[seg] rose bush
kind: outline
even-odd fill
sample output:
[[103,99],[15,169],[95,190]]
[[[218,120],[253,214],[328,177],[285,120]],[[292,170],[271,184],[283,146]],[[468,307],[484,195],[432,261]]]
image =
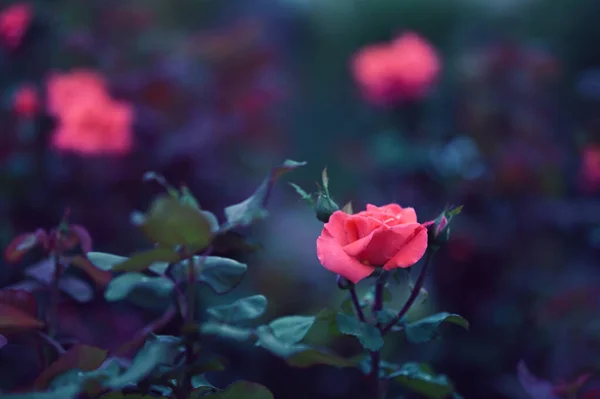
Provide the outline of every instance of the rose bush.
[[426,251],[428,242],[426,226],[417,222],[416,211],[412,208],[403,208],[397,204],[390,204],[379,207],[368,204],[366,210],[353,215],[340,211],[334,212],[326,224],[317,240],[317,255],[322,265],[329,270],[342,276],[355,283],[371,275],[377,267],[382,267],[387,270],[410,267],[420,260]]

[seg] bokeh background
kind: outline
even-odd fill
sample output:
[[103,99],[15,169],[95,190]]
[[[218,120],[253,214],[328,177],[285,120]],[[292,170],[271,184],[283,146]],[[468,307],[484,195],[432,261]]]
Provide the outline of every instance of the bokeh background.
[[[355,208],[392,202],[415,207],[421,221],[433,219],[447,204],[465,204],[453,227],[451,242],[440,251],[428,283],[429,300],[413,310],[411,318],[437,311],[459,313],[471,322],[471,332],[448,328],[437,343],[417,348],[392,347],[387,355],[393,360],[424,359],[454,380],[458,391],[467,399],[529,398],[516,377],[516,364],[523,358],[534,374],[551,381],[570,380],[599,366],[600,330],[597,320],[600,289],[600,118],[600,3],[596,0],[47,0],[25,2],[0,1],[0,241],[4,248],[17,233],[55,226],[68,207],[73,222],[84,225],[92,234],[94,250],[126,255],[149,245],[128,221],[131,211],[145,208],[161,187],[141,180],[145,171],[156,170],[175,185],[185,181],[203,206],[223,218],[222,208],[248,197],[270,168],[288,158],[309,163],[283,178],[312,191],[327,165],[333,198],[341,204],[352,200]],[[253,252],[224,252],[249,264],[249,273],[241,289],[221,299],[206,293],[207,306],[255,292],[265,294],[271,302],[265,319],[292,313],[308,314],[340,303],[344,297],[336,288],[335,276],[319,265],[314,246],[323,224],[287,183],[278,182],[269,207],[269,218],[242,232],[261,248]],[[319,367],[298,371],[258,349],[222,344],[233,365],[228,375],[214,377],[217,385],[239,377],[266,384],[278,398],[360,398],[366,391],[359,372]],[[64,301],[60,329],[87,343],[113,348],[157,314],[153,306],[120,303],[108,305],[99,296],[88,302]],[[392,86],[399,97],[377,102],[365,93],[365,82],[387,74],[383,56],[370,60],[372,68],[361,73],[355,66],[360,52],[412,31],[435,56],[429,61],[409,46],[394,56],[413,60],[400,67],[421,89],[417,95]],[[3,387],[30,382],[18,344],[0,350]],[[22,268],[1,265],[0,286],[9,286],[23,280]],[[418,78],[426,68],[440,71],[430,78]],[[398,302],[407,294],[399,289]]]

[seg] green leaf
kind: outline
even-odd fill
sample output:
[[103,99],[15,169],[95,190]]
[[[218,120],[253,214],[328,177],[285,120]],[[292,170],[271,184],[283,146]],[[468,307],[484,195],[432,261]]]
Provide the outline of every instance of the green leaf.
[[329,191],[329,180],[327,172],[327,168],[324,168],[322,172],[322,181],[324,193],[325,193],[328,198],[330,196]]
[[135,290],[148,290],[161,297],[168,297],[174,288],[174,282],[164,277],[150,277],[140,273],[126,273],[114,278],[107,286],[104,296],[107,301],[117,301],[125,299],[128,296]]
[[79,396],[80,390],[79,386],[70,385],[59,388],[55,390],[42,392],[34,392],[11,394],[0,394],[0,399],[75,399]]
[[97,369],[103,363],[107,356],[107,351],[96,347],[80,344],[76,344],[43,371],[34,382],[34,388],[39,389],[45,389],[54,377],[67,371],[72,369],[76,369],[82,371],[89,371]]
[[327,351],[315,348],[308,348],[287,358],[286,361],[290,366],[301,368],[306,368],[315,365],[327,365],[339,368],[356,367],[356,362],[352,359],[347,359]]
[[179,192],[172,186],[171,186],[163,176],[153,171],[148,171],[142,176],[142,181],[155,181],[165,189],[169,195],[175,198],[179,198]]
[[364,348],[370,351],[376,351],[382,348],[384,344],[384,341],[379,331],[375,326],[362,322],[356,318],[343,313],[338,313],[337,318],[337,324],[339,331],[343,334],[355,336]]
[[212,307],[207,309],[207,313],[220,321],[233,323],[257,318],[263,315],[267,307],[267,300],[265,296],[261,295],[255,295],[239,299],[230,304]]
[[306,165],[306,162],[298,162],[290,160],[286,160],[283,164],[272,169],[269,175],[263,181],[256,191],[248,198],[240,203],[229,206],[224,210],[227,222],[225,230],[238,226],[248,226],[256,221],[264,218],[267,214],[265,207],[268,201],[272,187],[281,175],[302,166]]
[[469,328],[469,322],[457,314],[453,314],[446,312],[435,314],[415,322],[405,324],[405,332],[408,341],[412,343],[422,343],[429,342],[437,336],[437,330],[441,323],[446,322],[452,323],[460,326],[468,330]]
[[[99,252],[89,252],[87,255],[88,260],[99,269],[106,271],[112,271],[115,265],[122,264],[129,259],[128,257]],[[169,262],[161,261],[151,262],[147,268],[158,274],[162,274],[165,272]],[[143,252],[142,251],[142,256],[151,256]],[[143,263],[146,260],[139,260]]]
[[256,338],[255,332],[253,329],[212,322],[206,322],[201,325],[200,330],[200,334],[206,335],[217,336],[241,342],[252,340]]
[[272,393],[265,387],[257,383],[242,381],[237,381],[227,387],[224,391],[208,396],[209,398],[220,399],[274,399]]
[[[228,258],[213,256],[204,257],[196,256],[192,259],[196,271],[197,281],[207,284],[216,294],[220,295],[228,293],[232,290],[242,281],[247,269],[247,265]],[[186,278],[189,265],[189,261],[185,261],[178,264],[174,270],[174,277],[179,280]]]
[[411,362],[403,365],[400,369],[390,374],[388,378],[401,384],[406,388],[427,398],[434,399],[444,399],[451,395],[454,389],[446,375],[435,375],[428,366]]
[[338,329],[336,320],[337,316],[337,312],[330,309],[323,309],[316,314],[314,323],[307,333],[303,340],[304,343],[310,344],[315,343],[320,344],[324,338],[331,337],[336,337],[341,335]]
[[161,247],[134,254],[129,258],[125,258],[122,262],[113,265],[111,270],[116,271],[141,272],[154,265],[156,271],[157,264],[162,265],[178,261],[180,258],[179,254],[174,250],[170,248],[162,248]]
[[448,210],[448,214],[451,218],[452,217],[456,216],[461,213],[464,206],[465,205],[461,205],[459,206],[454,208],[449,211]]
[[344,205],[341,210],[346,213],[351,215],[354,214],[353,206],[351,201],[350,201]]
[[[382,379],[386,378],[393,372],[400,368],[400,364],[392,363],[381,359],[380,364],[380,378]],[[371,371],[372,365],[372,360],[370,355],[365,354],[365,355],[360,356],[360,364],[357,366],[360,368],[364,375],[369,375]]]
[[314,316],[302,316],[298,315],[281,317],[272,321],[266,326],[262,326],[262,328],[267,328],[274,339],[283,344],[292,345],[305,341],[319,341],[326,336],[338,336],[339,332],[335,322],[336,312],[325,308]]
[[180,201],[184,204],[190,205],[191,206],[198,210],[202,210],[198,202],[191,192],[187,186],[183,185],[181,189]]
[[280,341],[290,344],[295,344],[302,341],[315,322],[316,318],[315,316],[297,316],[288,316],[279,318],[274,320],[268,325],[271,329],[274,336]]
[[135,383],[150,375],[158,366],[162,364],[164,360],[172,351],[172,343],[154,339],[147,341],[142,349],[140,349],[132,361],[130,366],[121,374],[113,377],[104,382],[105,386],[111,389],[119,389],[131,383]]
[[145,215],[138,212],[132,215],[132,222],[141,229],[141,230],[148,239],[163,246],[172,248],[179,245],[183,245],[194,250],[204,249],[211,240],[214,234],[214,230],[213,222],[207,218],[206,214],[192,206],[168,195],[161,195],[154,200],[147,214]]
[[201,387],[203,388],[205,387],[211,389],[209,390],[217,389],[211,383],[207,381],[205,377],[202,375],[196,375],[191,378],[191,383],[193,388],[196,389]]
[[342,357],[327,350],[303,344],[292,344],[278,340],[269,326],[260,326],[256,331],[258,338],[256,345],[265,349],[277,356],[286,360],[289,365],[302,368],[308,367],[319,364],[329,365],[336,367],[355,367],[358,363]]
[[289,182],[288,184],[295,189],[296,192],[300,195],[303,200],[309,204],[309,205],[314,207],[314,201],[311,194],[310,194],[305,191],[299,186],[293,183]]

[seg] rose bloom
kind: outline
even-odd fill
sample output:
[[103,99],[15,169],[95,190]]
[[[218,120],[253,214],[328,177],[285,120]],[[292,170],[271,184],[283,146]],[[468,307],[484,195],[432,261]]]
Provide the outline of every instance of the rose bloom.
[[122,154],[129,152],[133,144],[133,140],[131,127],[133,118],[133,109],[129,104],[108,99],[101,101],[94,97],[86,99],[82,98],[79,103],[73,103],[63,110],[58,119],[58,126],[52,138],[52,146],[61,151],[69,151],[85,155]]
[[441,69],[439,58],[435,50],[429,43],[414,32],[407,32],[394,39],[391,43],[379,44],[368,46],[358,52],[352,61],[351,69],[354,77],[363,95],[367,101],[377,105],[387,105],[406,100],[413,100],[423,98],[435,82]]
[[30,119],[36,116],[39,110],[39,97],[38,92],[35,86],[30,84],[27,84],[20,87],[15,93],[13,99],[13,108],[16,113],[20,116],[24,118]]
[[0,39],[2,43],[11,49],[17,48],[20,44],[26,32],[30,25],[32,17],[32,10],[30,5],[26,3],[17,3],[0,12]]
[[79,103],[83,99],[98,98],[98,101],[103,101],[109,97],[107,89],[107,83],[104,77],[98,73],[94,71],[83,69],[76,69],[69,72],[63,73],[54,73],[49,76],[46,81],[47,89],[47,104],[49,113],[57,116],[69,108],[70,105]]
[[369,204],[364,211],[351,215],[341,211],[334,212],[326,224],[317,240],[317,255],[322,265],[327,269],[344,277],[352,282],[356,283],[372,274],[377,267],[382,267],[387,270],[410,267],[420,260],[426,251],[428,241],[427,228],[418,222],[414,208],[403,208],[395,203],[379,207]]

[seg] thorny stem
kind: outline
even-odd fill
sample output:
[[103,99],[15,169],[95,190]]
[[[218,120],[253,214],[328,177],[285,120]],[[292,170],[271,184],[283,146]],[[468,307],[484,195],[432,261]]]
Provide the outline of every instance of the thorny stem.
[[356,313],[358,317],[361,322],[365,322],[365,318],[357,296],[357,294],[354,286],[352,286],[349,290],[351,298],[352,303],[355,309]]
[[196,272],[194,262],[194,257],[188,259],[187,282],[187,309],[186,313],[185,318],[186,325],[192,324],[194,320],[195,316],[196,292]]
[[[380,399],[381,394],[380,387],[380,380],[379,376],[380,372],[380,350],[370,352],[371,360],[371,375],[373,387],[373,399]],[[378,279],[375,284],[375,291],[374,300],[372,308],[373,316],[376,317],[379,312],[383,309],[383,291],[385,283],[385,279]],[[379,322],[377,322],[377,326],[379,327]]]
[[185,319],[186,311],[186,306],[185,301],[186,297],[180,286],[178,281],[174,278],[173,273],[173,269],[175,265],[174,263],[169,264],[165,273],[165,276],[169,278],[174,283],[173,300],[175,306],[177,310],[177,312],[181,317]]
[[56,334],[58,314],[58,307],[60,298],[59,279],[62,272],[62,266],[59,254],[54,254],[54,271],[53,278],[51,284],[50,297],[50,306],[48,318],[48,334],[50,338],[54,338]]
[[[187,309],[185,315],[184,327],[190,327],[194,324],[195,316],[196,294],[196,284],[197,278],[194,257],[188,257],[187,290]],[[194,345],[193,341],[187,336],[185,340],[186,362],[186,371],[182,382],[183,384],[183,389],[186,394],[192,391],[191,381],[192,375],[188,372],[195,360]],[[210,246],[201,254],[202,260],[212,252],[212,246]]]
[[386,325],[385,325],[381,331],[382,335],[384,335],[399,321],[404,317],[414,303],[418,296],[424,284],[426,274],[434,254],[436,250],[427,250],[425,257],[425,261],[423,266],[412,290],[409,297],[404,305],[395,317]]

